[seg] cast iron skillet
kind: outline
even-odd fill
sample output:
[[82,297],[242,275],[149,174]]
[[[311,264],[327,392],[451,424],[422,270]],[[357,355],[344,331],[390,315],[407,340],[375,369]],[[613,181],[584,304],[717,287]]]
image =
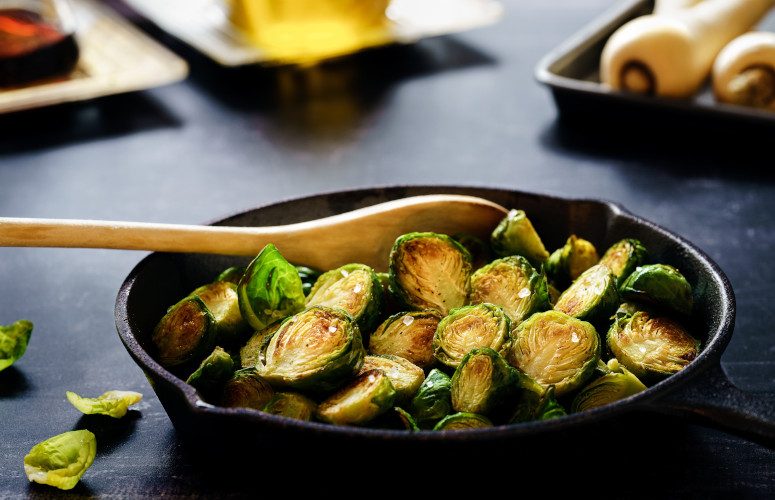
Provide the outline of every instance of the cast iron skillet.
[[457,193],[483,197],[507,207],[526,209],[548,249],[560,247],[570,233],[577,233],[603,248],[624,237],[633,237],[643,241],[652,259],[679,267],[694,288],[695,310],[690,329],[702,340],[702,353],[683,370],[637,395],[597,409],[549,421],[456,432],[410,432],[336,426],[296,421],[245,409],[217,408],[202,402],[194,389],[161,366],[148,353],[151,331],[167,308],[196,287],[207,282],[228,266],[247,263],[245,259],[206,255],[154,253],[143,259],[128,276],[118,294],[115,313],[119,336],[132,357],[145,373],[176,429],[186,437],[210,436],[209,442],[259,443],[263,447],[293,443],[321,443],[333,440],[338,443],[420,445],[500,442],[544,436],[549,433],[583,430],[602,421],[624,418],[634,413],[651,412],[697,418],[706,423],[771,444],[775,441],[775,395],[753,395],[739,390],[730,383],[720,366],[720,358],[732,335],[735,315],[735,299],[729,282],[717,265],[691,243],[652,223],[634,216],[615,203],[591,200],[575,200],[508,190],[435,186],[375,188],[325,194],[277,203],[229,217],[214,224],[240,226],[286,224],[328,216],[403,197],[435,193]]

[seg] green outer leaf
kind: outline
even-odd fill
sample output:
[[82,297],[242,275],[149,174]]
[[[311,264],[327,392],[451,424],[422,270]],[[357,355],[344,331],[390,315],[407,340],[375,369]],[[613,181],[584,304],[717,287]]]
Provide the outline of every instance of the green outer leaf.
[[24,458],[24,468],[28,479],[32,482],[53,486],[63,490],[69,490],[73,488],[93,462],[96,454],[96,436],[88,430],[76,430],[57,435],[35,445]]
[[572,411],[577,412],[599,407],[630,396],[639,393],[647,388],[636,376],[621,366],[622,373],[612,372],[601,377],[593,381],[581,390],[574,399],[572,405]]
[[465,430],[475,428],[484,428],[493,426],[492,422],[484,416],[470,413],[457,413],[448,416],[439,421],[433,429],[435,431],[452,431]]
[[414,432],[419,431],[420,429],[412,415],[405,410],[399,407],[394,407],[394,410],[405,427],[407,431]]
[[137,392],[129,391],[112,390],[104,393],[98,397],[94,398],[88,398],[82,397],[75,393],[70,391],[66,391],[66,396],[69,402],[78,410],[87,415],[96,414],[109,416],[115,418],[120,418],[126,415],[129,406],[139,403],[142,399],[142,394]]
[[186,382],[194,387],[205,395],[210,395],[219,391],[222,386],[231,378],[234,372],[234,365],[232,357],[220,347],[216,347],[212,353],[202,361],[198,368],[189,376]]
[[300,311],[304,308],[305,299],[302,282],[297,269],[283,257],[274,245],[268,244],[249,265],[238,286],[239,303],[243,318],[256,330],[261,330],[275,321],[283,319]]
[[636,268],[620,286],[620,294],[626,300],[643,301],[663,307],[687,316],[691,314],[693,304],[692,289],[685,277],[674,267],[663,264],[653,264]]
[[[456,368],[470,350],[479,347],[488,347],[495,350],[499,350],[506,340],[510,331],[511,325],[508,315],[498,306],[486,303],[458,308],[452,311],[440,322],[433,340],[434,355],[438,361],[449,367]],[[459,322],[465,322],[467,317],[473,315],[483,315],[486,319],[494,318],[494,324],[487,322],[487,337],[473,333],[467,333],[466,337],[469,341],[465,352],[452,351],[453,344],[449,340],[450,333],[453,326],[459,327]]]
[[288,392],[277,393],[261,410],[267,413],[294,419],[308,421],[312,419],[317,409],[317,404],[310,399],[300,394]]
[[432,369],[420,387],[412,400],[410,410],[415,419],[420,422],[427,422],[439,420],[446,416],[452,411],[451,396],[451,378],[443,372],[437,369]]
[[506,217],[501,221],[491,235],[491,246],[494,252],[500,256],[520,255],[526,258],[535,266],[539,266],[550,256],[524,210],[510,210]]
[[541,420],[548,420],[568,415],[563,407],[557,401],[554,394],[555,390],[554,386],[550,386],[544,393],[540,400],[536,415],[536,419]]
[[[455,371],[451,380],[452,407],[455,411],[492,416],[505,406],[515,394],[518,388],[516,375],[513,368],[495,351],[489,348],[478,348],[470,351],[463,359]],[[482,377],[482,373],[477,373],[473,363],[480,363],[481,357],[489,364],[490,369],[487,377]]]
[[606,266],[596,265],[586,271],[567,289],[562,293],[554,307],[554,309],[579,319],[598,324],[606,324],[619,303],[619,297],[616,286],[616,279]]
[[[549,297],[548,284],[545,276],[537,272],[527,259],[521,256],[510,256],[496,260],[474,272],[471,279],[469,300],[471,304],[490,303],[501,307],[508,314],[513,327],[534,313],[549,308]],[[501,280],[497,282],[498,288],[494,290],[486,288],[488,284],[496,284],[491,280],[493,275],[498,276],[503,276],[505,283]],[[510,285],[516,285],[520,286],[520,290],[514,290],[507,294],[504,289]],[[530,292],[525,298],[518,295],[524,287]],[[522,281],[526,281],[526,287],[517,284]]]
[[610,268],[620,283],[625,279],[639,266],[645,261],[648,252],[638,239],[623,239],[611,246],[604,254],[599,263],[605,265]]
[[[468,251],[458,242],[446,235],[429,232],[413,232],[401,236],[397,238],[391,250],[389,268],[390,286],[400,300],[409,308],[413,310],[421,310],[434,309],[444,315],[452,309],[464,305],[467,298],[469,281],[471,272],[471,257]],[[441,241],[453,252],[457,252],[462,260],[461,271],[464,275],[455,277],[443,276],[446,280],[459,278],[463,285],[461,290],[452,292],[451,297],[436,297],[436,303],[431,303],[418,296],[417,290],[407,290],[400,282],[400,277],[407,272],[403,267],[402,260],[405,244],[418,239],[433,239]],[[429,280],[437,279],[434,285],[438,285],[438,273],[431,276],[424,276]]]
[[[379,278],[373,269],[363,264],[351,263],[322,274],[315,282],[306,300],[306,306],[310,307],[318,305],[335,308],[341,308],[350,314],[363,332],[371,331],[379,317],[381,311],[383,294]],[[358,295],[360,299],[360,307],[353,307],[353,304],[347,302],[349,297],[344,296],[338,297],[332,302],[330,297],[323,298],[324,293],[339,282],[347,278],[355,271],[365,272],[369,277],[369,283],[361,284],[362,288]]]
[[30,321],[24,320],[20,320],[6,326],[0,325],[0,372],[13,364],[25,354],[31,335],[33,329],[33,325]]

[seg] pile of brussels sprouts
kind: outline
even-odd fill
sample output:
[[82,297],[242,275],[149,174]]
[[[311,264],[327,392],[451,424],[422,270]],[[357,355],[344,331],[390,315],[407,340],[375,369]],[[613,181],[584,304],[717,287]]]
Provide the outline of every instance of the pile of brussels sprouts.
[[626,239],[613,244],[600,259],[593,244],[572,234],[564,246],[549,254],[524,211],[512,210],[493,232],[489,244],[467,235],[453,237],[434,233],[411,233],[398,237],[390,253],[388,273],[378,273],[366,265],[354,263],[323,273],[289,264],[272,244],[265,247],[246,269],[227,268],[214,282],[203,286],[170,308],[152,333],[157,361],[185,377],[206,401],[225,407],[244,407],[296,419],[410,430],[455,430],[554,418],[597,407],[643,391],[647,385],[682,369],[697,356],[700,344],[682,325],[692,312],[692,289],[678,269],[662,264],[646,264],[647,251],[638,240]]

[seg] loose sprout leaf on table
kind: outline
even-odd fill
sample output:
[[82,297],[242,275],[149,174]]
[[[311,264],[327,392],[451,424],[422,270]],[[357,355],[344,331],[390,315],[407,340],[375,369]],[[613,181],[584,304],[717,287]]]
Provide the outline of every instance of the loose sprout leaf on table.
[[96,455],[96,436],[88,430],[76,430],[57,435],[35,445],[24,458],[24,469],[29,481],[56,487],[63,490],[72,489],[79,481],[86,471],[91,465]]
[[24,320],[20,320],[5,326],[0,325],[0,372],[12,365],[17,361],[25,354],[31,335],[33,329],[33,325],[30,321]]
[[120,418],[126,415],[129,407],[140,402],[143,398],[141,393],[130,391],[110,390],[95,398],[91,398],[83,397],[71,391],[66,391],[66,396],[69,402],[78,410],[87,415],[97,414],[109,416],[115,418]]
[[[700,344],[681,324],[693,298],[688,281],[670,266],[649,263],[646,248],[636,239],[617,240],[599,257],[594,243],[571,233],[562,246],[550,255],[525,212],[513,209],[494,230],[488,243],[472,236],[416,232],[398,236],[386,261],[389,273],[379,273],[359,262],[319,271],[288,263],[273,245],[266,246],[245,270],[231,267],[172,306],[152,334],[158,360],[178,374],[194,372],[188,380],[206,400],[224,407],[242,408],[301,421],[315,420],[336,425],[368,426],[409,431],[460,430],[561,418],[570,410],[583,411],[626,398],[687,365],[698,353]],[[615,356],[606,364],[600,359],[604,344]]]

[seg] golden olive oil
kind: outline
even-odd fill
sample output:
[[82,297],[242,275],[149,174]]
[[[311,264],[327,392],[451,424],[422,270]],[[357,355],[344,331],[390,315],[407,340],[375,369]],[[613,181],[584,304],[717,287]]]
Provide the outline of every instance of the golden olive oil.
[[285,62],[311,63],[324,58],[350,53],[366,47],[384,43],[389,37],[385,12],[391,0],[230,0],[230,19],[251,41],[267,52],[267,58]]

